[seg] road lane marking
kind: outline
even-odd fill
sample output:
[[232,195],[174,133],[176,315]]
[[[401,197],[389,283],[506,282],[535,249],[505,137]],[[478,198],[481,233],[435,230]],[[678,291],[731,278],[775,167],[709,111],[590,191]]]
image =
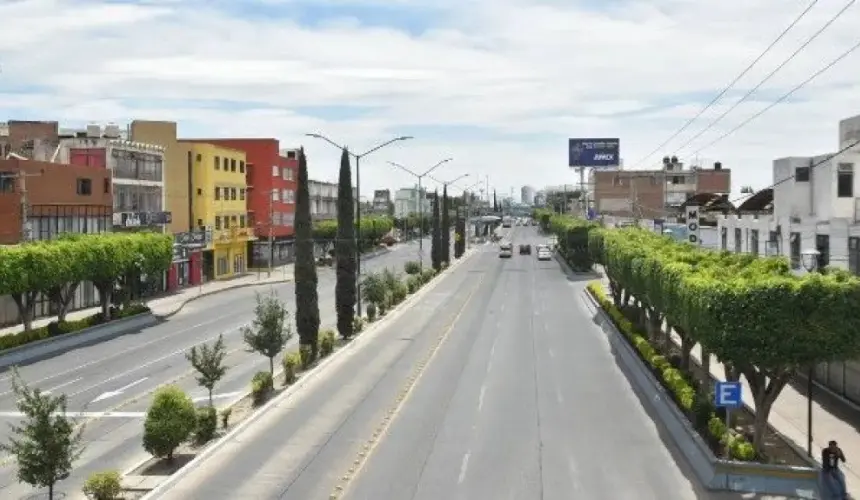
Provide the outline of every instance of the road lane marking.
[[470,452],[464,453],[461,463],[460,470],[458,478],[458,484],[462,484],[465,478],[467,472],[470,456]]
[[150,378],[148,377],[143,377],[143,378],[128,384],[118,389],[112,391],[108,391],[103,393],[95,399],[90,402],[93,403],[100,401],[123,394],[127,390],[144,382]]
[[44,394],[51,394],[62,388],[82,380],[84,377],[79,377],[74,379],[53,387],[47,389],[41,392]]
[[449,324],[444,327],[435,342],[431,347],[425,358],[421,359],[399,393],[393,405],[386,413],[382,421],[374,431],[371,438],[361,447],[353,464],[340,479],[329,496],[329,500],[336,500],[342,498],[354,478],[358,476],[380,441],[386,434],[392,423],[403,407],[429,364],[434,358],[449,335],[454,329],[483,282],[485,275],[481,276]]
[[[69,412],[65,413],[65,417],[72,418],[143,418],[147,414],[144,412],[113,412],[107,411],[105,412]],[[25,416],[22,412],[12,411],[0,411],[0,417],[5,418],[24,418]],[[54,414],[55,415],[62,415],[61,411]]]
[[482,408],[484,401],[485,394],[486,390],[486,384],[485,384],[481,386],[479,395],[478,404],[478,410],[479,412]]

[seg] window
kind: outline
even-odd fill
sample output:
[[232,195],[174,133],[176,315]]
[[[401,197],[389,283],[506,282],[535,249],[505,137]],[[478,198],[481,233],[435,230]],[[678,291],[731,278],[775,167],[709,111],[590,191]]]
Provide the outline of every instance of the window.
[[214,199],[216,200],[220,200],[221,198],[221,188],[219,187],[215,187],[214,192]]
[[237,164],[236,159],[230,159],[230,171],[232,172],[236,172],[236,170]]
[[0,192],[5,193],[15,193],[15,185],[16,177],[14,172],[0,172]]
[[231,225],[235,227],[235,225],[236,227],[238,222],[238,218],[236,215],[232,215],[234,216],[231,216]]
[[222,226],[221,223],[221,218],[220,216],[216,216],[215,219],[215,230],[220,230]]
[[220,158],[219,156],[215,156],[214,159],[214,166],[215,170],[220,170]]
[[241,215],[240,217],[239,215],[239,227],[241,228],[245,228],[246,226],[246,217],[245,215]]
[[766,249],[766,254],[772,256],[777,255],[781,255],[780,248],[780,242],[779,233],[776,231],[770,231]]
[[272,177],[278,177],[279,175],[279,167],[277,166],[272,166]]
[[77,178],[77,195],[92,195],[92,180],[88,178]]
[[795,168],[795,182],[809,182],[810,178],[810,167],[806,166],[807,167],[799,167]]
[[849,237],[848,244],[848,263],[850,272],[855,275],[860,275],[860,238],[856,237]]
[[759,255],[759,230],[750,230],[750,253],[754,255]]
[[202,190],[201,188],[197,188],[197,195],[200,196],[203,194]]
[[232,200],[236,200],[237,198],[237,189],[235,188],[230,188],[230,199]]
[[245,173],[245,162],[240,160],[239,165],[239,172],[241,173]]
[[243,188],[239,188],[239,199],[241,200],[245,200],[246,190]]
[[851,163],[839,163],[837,171],[837,196],[841,198],[853,198],[853,183],[854,165]]
[[103,182],[103,190],[104,194],[109,194],[110,192],[111,183],[110,179],[104,179]]
[[738,253],[742,252],[742,231],[740,228],[736,228],[734,232],[734,236],[735,252]]
[[285,189],[283,189],[281,193],[281,198],[284,203],[289,203],[289,190]]
[[197,227],[203,229],[204,227],[203,220],[201,219],[197,219]]
[[790,235],[790,260],[792,269],[799,269],[801,266],[801,242],[800,233],[792,232]]
[[727,227],[726,229],[725,227],[721,229],[721,250],[726,251],[727,249]]
[[228,216],[224,216],[223,219],[223,223],[224,229],[229,229],[230,227],[230,217]]
[[297,157],[297,152],[293,150],[287,152],[287,158],[290,159],[296,159]]
[[818,265],[818,269],[821,270],[828,266],[830,262],[829,259],[829,235],[825,235],[817,234],[816,237],[816,248],[819,252]]
[[276,190],[272,190],[271,197],[272,195],[272,201],[279,201],[279,191],[275,189]]

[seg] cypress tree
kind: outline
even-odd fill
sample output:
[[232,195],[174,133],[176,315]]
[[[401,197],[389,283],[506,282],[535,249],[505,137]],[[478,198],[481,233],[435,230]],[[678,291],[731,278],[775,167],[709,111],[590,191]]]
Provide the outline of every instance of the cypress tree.
[[446,264],[450,264],[451,249],[450,248],[450,232],[451,228],[449,210],[450,212],[450,201],[447,194],[447,184],[443,188],[442,208],[441,219],[441,248],[442,252],[441,254],[442,262]]
[[354,201],[351,180],[351,168],[348,150],[344,149],[342,153],[338,187],[337,218],[338,222],[335,252],[336,258],[336,276],[335,299],[338,331],[343,338],[351,338],[353,334],[354,309],[356,304],[356,253]]
[[294,270],[296,309],[295,318],[300,345],[310,347],[315,356],[320,322],[320,318],[318,302],[318,280],[314,258],[314,247],[308,182],[307,161],[303,148],[299,150],[295,219],[296,250]]
[[432,267],[437,271],[441,270],[442,265],[441,236],[440,211],[438,191],[434,193],[433,205],[432,226],[431,255]]
[[497,201],[496,192],[494,189],[493,194],[493,210],[494,212],[498,212],[498,208]]

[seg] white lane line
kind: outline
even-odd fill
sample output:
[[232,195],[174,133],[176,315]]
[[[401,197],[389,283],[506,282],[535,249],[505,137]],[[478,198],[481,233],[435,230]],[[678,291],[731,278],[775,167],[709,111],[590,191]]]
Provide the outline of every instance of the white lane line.
[[458,484],[462,484],[465,478],[467,471],[469,462],[470,454],[468,451],[463,457],[461,464],[458,480]]
[[148,377],[143,377],[143,378],[128,384],[115,390],[105,392],[90,402],[96,402],[113,397],[123,394],[127,390],[144,382],[150,378]]
[[559,403],[563,403],[564,399],[559,389],[557,387],[556,389],[556,398],[558,402]]
[[59,389],[65,387],[82,380],[83,378],[84,377],[79,377],[59,385],[50,388],[43,391],[43,394],[49,394],[53,393]]
[[[147,414],[144,412],[67,412],[64,416],[71,418],[143,418]],[[0,418],[24,418],[24,414],[20,412],[10,411],[0,411]]]
[[482,408],[484,401],[485,394],[486,390],[486,384],[485,384],[481,386],[478,401],[478,410],[479,412]]
[[551,349],[548,350],[550,357],[554,358],[555,356],[555,354],[553,350]]

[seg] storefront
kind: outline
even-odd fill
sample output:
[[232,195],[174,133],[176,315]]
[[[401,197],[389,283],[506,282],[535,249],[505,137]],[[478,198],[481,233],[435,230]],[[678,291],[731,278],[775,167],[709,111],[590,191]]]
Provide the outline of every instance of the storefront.
[[189,286],[200,285],[202,276],[202,259],[201,250],[206,246],[207,236],[204,231],[191,231],[174,235],[173,260],[168,272],[167,281],[168,290],[175,290]]
[[226,279],[247,273],[247,259],[246,255],[247,249],[245,242],[239,241],[232,241],[228,243],[216,243],[214,253],[214,275],[215,279]]

